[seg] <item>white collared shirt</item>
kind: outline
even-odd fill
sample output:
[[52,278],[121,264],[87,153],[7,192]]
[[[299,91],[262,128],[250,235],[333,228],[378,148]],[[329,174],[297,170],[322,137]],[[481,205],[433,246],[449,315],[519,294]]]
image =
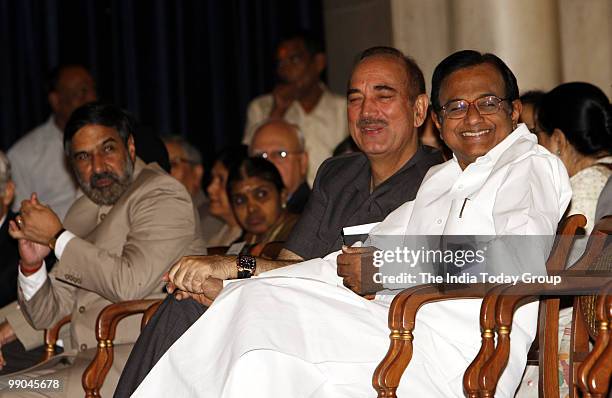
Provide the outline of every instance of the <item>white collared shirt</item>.
[[13,211],[18,212],[22,201],[30,198],[32,192],[36,192],[41,203],[47,205],[63,220],[69,208],[79,195],[80,191],[66,160],[63,145],[63,132],[55,125],[52,114],[47,121],[28,133],[13,145],[7,153],[12,169],[12,178],[15,184],[15,197],[13,203]]

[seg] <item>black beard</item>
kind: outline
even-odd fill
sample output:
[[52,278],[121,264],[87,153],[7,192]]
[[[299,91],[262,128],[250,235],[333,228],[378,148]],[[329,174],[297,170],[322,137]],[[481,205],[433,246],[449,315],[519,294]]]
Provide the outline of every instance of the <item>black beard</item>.
[[[133,163],[128,157],[124,166],[124,172],[122,176],[109,172],[98,173],[92,175],[89,182],[83,181],[79,173],[76,173],[78,182],[85,195],[91,200],[98,205],[102,205],[111,206],[115,204],[131,184],[133,175]],[[105,187],[97,187],[94,185],[101,179],[108,179],[112,181],[111,184]]]

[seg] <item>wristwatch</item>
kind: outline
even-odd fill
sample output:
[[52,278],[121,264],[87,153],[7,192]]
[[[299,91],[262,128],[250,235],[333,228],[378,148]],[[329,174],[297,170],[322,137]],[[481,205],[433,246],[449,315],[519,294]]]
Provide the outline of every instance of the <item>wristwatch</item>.
[[67,230],[63,228],[49,241],[48,246],[51,250],[55,250],[55,248],[57,240],[62,233],[66,231]]
[[237,273],[237,279],[243,279],[252,277],[255,273],[256,267],[256,258],[253,256],[240,254],[236,259]]

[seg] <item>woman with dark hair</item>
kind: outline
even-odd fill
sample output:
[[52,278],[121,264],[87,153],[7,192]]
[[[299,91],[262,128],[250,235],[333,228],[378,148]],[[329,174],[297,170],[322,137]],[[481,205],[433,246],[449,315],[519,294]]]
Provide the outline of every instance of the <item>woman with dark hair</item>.
[[244,231],[242,239],[249,245],[259,244],[261,248],[268,242],[286,240],[299,216],[286,211],[287,192],[284,186],[279,172],[271,162],[261,158],[247,158],[230,169],[227,184],[227,194],[230,199],[233,212],[237,221]]
[[[573,195],[566,215],[582,214],[587,218],[586,233],[590,234],[596,221],[595,214],[599,196],[612,172],[612,111],[606,95],[597,87],[587,83],[575,82],[560,85],[542,97],[537,109],[536,128],[539,143],[560,158],[568,171]],[[569,361],[572,309],[567,307],[559,312],[559,324],[560,336],[558,345],[559,351],[560,395],[566,397],[569,393],[569,373],[571,369]],[[538,372],[536,367],[528,367],[517,395],[525,397],[538,397]],[[568,259],[567,266],[574,264],[583,253],[588,240],[586,236],[576,238]]]
[[595,212],[598,198],[612,172],[612,110],[607,97],[598,87],[587,83],[576,82],[559,85],[543,97],[538,112],[538,142],[561,159],[568,171],[573,192],[568,214],[584,214],[587,219],[586,232],[590,234],[595,222]]
[[241,236],[243,232],[234,215],[226,190],[227,182],[230,169],[237,167],[247,156],[247,147],[243,145],[237,145],[228,147],[221,151],[216,157],[211,170],[211,179],[207,188],[207,192],[210,200],[209,207],[209,212],[211,216],[208,220],[203,221],[201,227],[206,236],[212,236],[206,242],[207,247],[222,246],[228,246]]

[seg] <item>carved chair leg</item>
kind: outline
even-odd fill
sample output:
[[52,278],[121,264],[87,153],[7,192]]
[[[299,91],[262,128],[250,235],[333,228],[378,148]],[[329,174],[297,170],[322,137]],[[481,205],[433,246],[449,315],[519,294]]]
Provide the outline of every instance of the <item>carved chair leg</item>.
[[467,398],[478,398],[480,394],[479,379],[479,375],[485,363],[489,360],[493,353],[495,348],[495,308],[499,293],[507,286],[501,285],[491,289],[484,298],[481,306],[480,321],[482,341],[481,347],[477,355],[467,369],[464,375],[463,382],[464,391]]
[[404,314],[407,300],[418,293],[430,290],[432,286],[420,286],[405,291],[395,297],[389,310],[390,346],[386,355],[377,368],[374,373],[372,382],[373,386],[378,393],[378,398],[396,398],[396,392],[402,375],[412,357],[412,343],[413,337],[412,332],[414,325],[406,327]]
[[496,303],[496,325],[498,340],[494,352],[484,366],[479,376],[479,385],[482,398],[494,398],[499,379],[508,363],[510,351],[510,334],[512,326],[513,316],[516,309],[525,298],[524,296],[506,295],[501,294]]

